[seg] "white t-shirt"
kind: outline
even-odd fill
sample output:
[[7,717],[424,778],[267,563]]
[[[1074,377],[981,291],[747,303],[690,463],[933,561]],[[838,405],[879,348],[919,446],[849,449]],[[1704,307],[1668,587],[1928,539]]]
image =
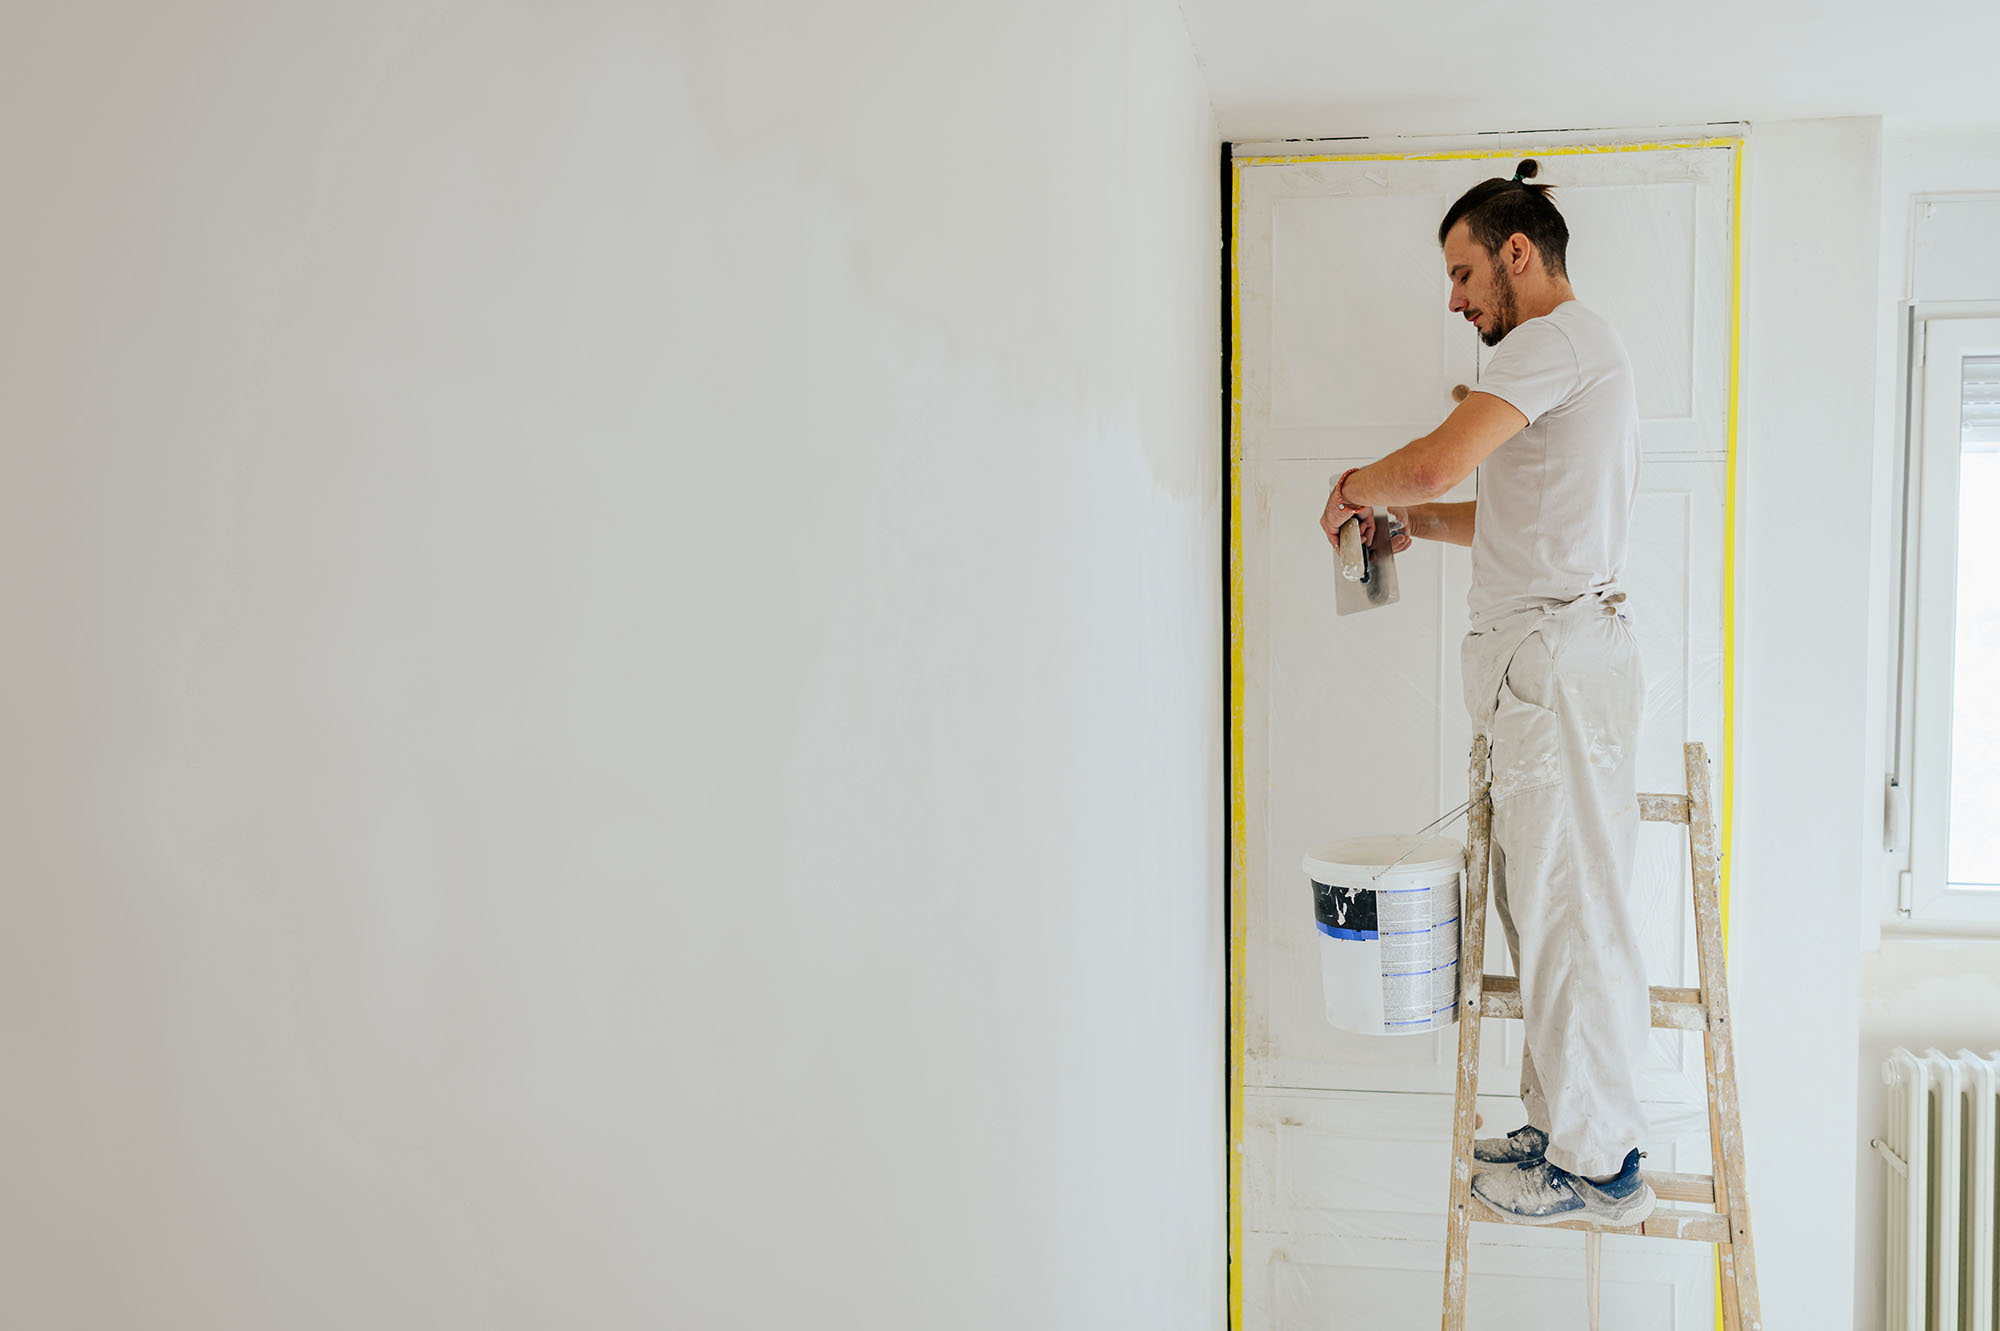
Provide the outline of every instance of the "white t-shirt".
[[1639,470],[1639,421],[1631,363],[1614,329],[1603,317],[1571,298],[1546,315],[1526,320],[1501,339],[1474,389],[1511,403],[1528,419],[1528,425],[1487,457],[1479,471],[1469,607],[1475,630],[1517,610],[1571,601],[1588,593],[1616,591],[1625,565]]

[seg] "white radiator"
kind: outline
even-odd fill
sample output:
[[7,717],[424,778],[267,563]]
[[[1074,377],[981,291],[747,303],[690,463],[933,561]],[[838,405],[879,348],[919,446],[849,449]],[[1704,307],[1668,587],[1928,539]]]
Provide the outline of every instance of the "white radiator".
[[1888,1056],[1881,1075],[1890,1088],[1886,1133],[1872,1142],[1889,1166],[1887,1218],[1887,1331],[2000,1331],[1997,1326],[2000,1227],[1996,1227],[1996,1173],[2000,1167],[2000,1052],[1981,1056],[1962,1050],[1951,1058],[1934,1049],[1919,1055],[1898,1047]]

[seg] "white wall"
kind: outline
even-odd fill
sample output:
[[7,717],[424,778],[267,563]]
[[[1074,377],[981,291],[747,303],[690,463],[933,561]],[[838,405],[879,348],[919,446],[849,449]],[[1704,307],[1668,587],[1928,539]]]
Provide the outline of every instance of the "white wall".
[[[1855,1244],[1856,1327],[1868,1331],[1884,1326],[1885,1165],[1866,1143],[1885,1128],[1886,1100],[1879,1069],[1894,1047],[2000,1049],[2000,941],[1882,936],[1879,928],[1892,904],[1894,863],[1877,841],[1864,853],[1863,944],[1859,975],[1857,1213]],[[1913,195],[1970,191],[2000,193],[2000,129],[1914,133],[1886,126],[1882,144],[1881,269],[1878,290],[1876,453],[1880,475],[1881,524],[1887,530],[1902,426],[1897,372],[1907,352],[1897,338],[1908,298]],[[1886,708],[1893,649],[1895,551],[1879,551],[1875,603],[1886,607],[1874,646],[1880,697]],[[2000,299],[2000,291],[1971,284],[1953,290],[1953,299]],[[1887,725],[1872,726],[1879,738]]]
[[1827,1254],[1852,1250],[1854,1110],[1848,1096],[1856,1025],[1856,948],[1863,889],[1859,852],[1870,816],[1879,830],[1879,774],[1867,771],[1868,614],[1880,121],[1856,119],[1756,123],[1746,159],[1742,388],[1737,493],[1736,738],[1730,973],[1760,1291],[1768,1327],[1846,1327],[1854,1301],[1846,1281],[1827,1280]]
[[280,7],[210,1],[17,7],[1,22],[0,219],[0,541],[4,541],[6,791],[0,1325],[93,1328],[1217,1327],[1224,1306],[1224,984],[1216,131],[1173,0],[996,5],[468,5],[436,0]]

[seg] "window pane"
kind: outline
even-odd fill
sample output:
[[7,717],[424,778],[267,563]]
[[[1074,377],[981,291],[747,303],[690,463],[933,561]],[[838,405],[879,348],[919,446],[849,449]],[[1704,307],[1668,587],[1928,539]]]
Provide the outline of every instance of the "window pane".
[[1951,808],[1947,877],[1950,887],[2000,890],[2000,519],[2000,395],[2000,357],[1964,357],[1962,364],[1960,473],[1951,759]]

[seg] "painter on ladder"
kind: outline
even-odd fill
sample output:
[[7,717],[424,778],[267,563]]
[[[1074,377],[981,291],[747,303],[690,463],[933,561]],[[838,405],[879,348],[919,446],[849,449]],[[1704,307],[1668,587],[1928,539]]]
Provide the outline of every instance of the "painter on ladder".
[[[1631,901],[1638,818],[1635,762],[1644,703],[1643,671],[1621,583],[1639,472],[1639,423],[1631,363],[1613,326],[1573,294],[1566,267],[1567,226],[1531,159],[1509,180],[1487,179],[1455,202],[1438,229],[1454,310],[1473,323],[1493,353],[1478,382],[1437,429],[1380,460],[1337,476],[1321,520],[1330,541],[1351,516],[1372,536],[1375,510],[1386,508],[1413,536],[1471,546],[1470,630],[1462,645],[1464,692],[1476,729],[1491,738],[1494,898],[1521,983],[1526,1041],[1521,1090],[1529,1123],[1503,1137],[1477,1141],[1473,1193],[1488,1207],[1519,1220],[1636,1223],[1652,1211],[1654,1195],[1637,1170],[1646,1126],[1639,1095],[1640,1068],[1650,1029],[1648,986]],[[1435,502],[1479,469],[1476,502]]]

